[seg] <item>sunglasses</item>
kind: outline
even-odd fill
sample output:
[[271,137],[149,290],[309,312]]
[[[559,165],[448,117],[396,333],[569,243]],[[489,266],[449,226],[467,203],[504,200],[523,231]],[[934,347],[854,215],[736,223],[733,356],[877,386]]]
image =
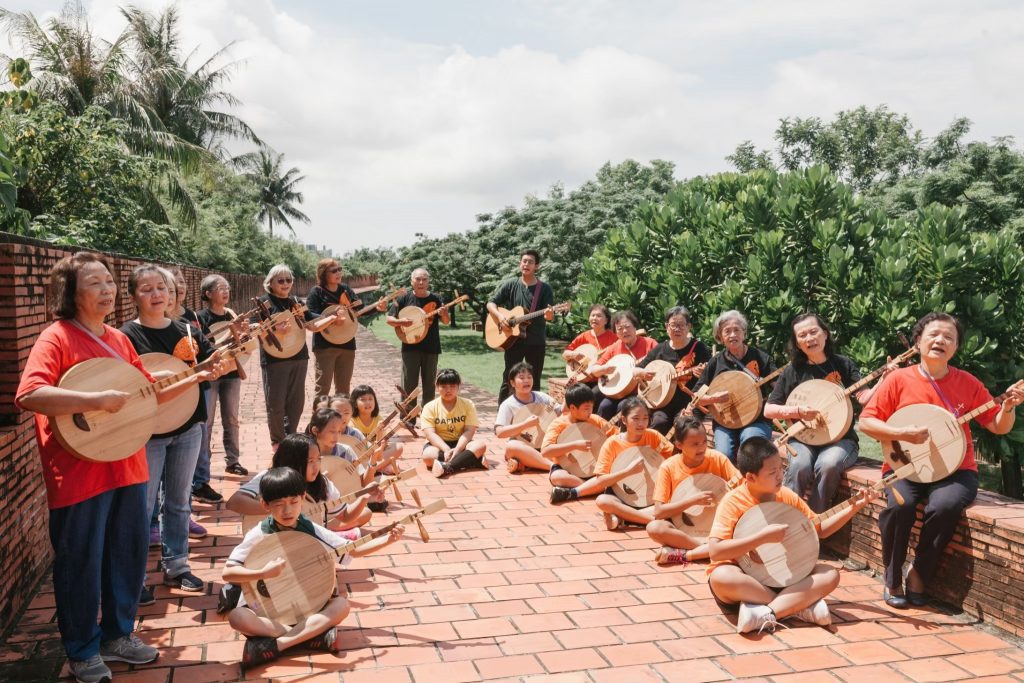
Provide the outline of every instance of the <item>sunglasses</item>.
[[290,278],[280,278],[276,279],[276,283],[279,284],[288,284],[293,282],[293,278],[288,277]]
[[333,274],[341,272],[341,268],[339,267],[334,267],[327,270],[328,273]]

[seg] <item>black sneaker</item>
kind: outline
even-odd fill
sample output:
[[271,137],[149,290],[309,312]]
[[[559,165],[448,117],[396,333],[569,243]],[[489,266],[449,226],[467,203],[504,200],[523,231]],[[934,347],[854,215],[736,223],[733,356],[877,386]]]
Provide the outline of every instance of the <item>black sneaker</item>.
[[379,513],[384,513],[388,510],[389,503],[386,499],[385,501],[371,502],[368,503],[367,506],[372,512]]
[[175,577],[165,577],[163,583],[168,586],[191,592],[199,592],[204,590],[205,586],[205,582],[190,572],[185,573]]
[[194,487],[192,493],[192,497],[200,502],[214,504],[223,502],[223,496],[212,489],[209,483],[205,483],[198,487]]
[[155,604],[155,600],[153,588],[145,585],[141,589],[138,605],[141,606],[147,606]]
[[550,496],[550,504],[555,505],[578,499],[575,489],[563,487],[553,487]]
[[329,652],[334,651],[337,638],[337,632],[335,627],[331,627],[324,632],[305,642],[304,644],[307,648],[317,650]]
[[240,664],[243,675],[250,668],[271,662],[279,656],[279,652],[276,638],[266,637],[247,637],[243,650],[243,656]]
[[225,468],[225,472],[231,474],[242,476],[248,475],[249,471],[243,466],[239,463],[234,463],[229,465]]

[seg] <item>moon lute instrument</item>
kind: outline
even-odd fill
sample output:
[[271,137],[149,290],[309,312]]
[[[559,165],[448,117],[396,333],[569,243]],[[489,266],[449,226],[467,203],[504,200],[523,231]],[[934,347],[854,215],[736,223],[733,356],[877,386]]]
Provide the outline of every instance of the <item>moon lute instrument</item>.
[[622,398],[634,392],[638,384],[638,380],[634,375],[636,360],[631,354],[625,353],[612,356],[605,365],[613,367],[611,372],[600,377],[598,381],[601,391],[606,396],[616,399]]
[[664,407],[671,402],[679,385],[684,384],[698,372],[704,368],[705,364],[683,369],[678,369],[669,362],[661,360],[653,360],[643,369],[655,373],[655,377],[649,381],[640,380],[637,384],[638,395],[649,409],[654,410]]
[[[819,410],[823,418],[815,421],[801,421],[802,428],[798,429],[794,435],[796,439],[809,445],[821,446],[833,443],[841,438],[852,426],[854,411],[850,396],[858,392],[884,373],[890,363],[887,363],[848,387],[844,388],[828,380],[816,379],[805,381],[792,390],[786,402],[787,406],[808,406]],[[917,348],[910,348],[890,362],[901,365],[917,353]]]
[[457,290],[455,299],[429,312],[418,306],[406,306],[399,310],[397,318],[411,320],[411,325],[393,327],[400,340],[407,344],[418,344],[426,338],[434,318],[444,311],[457,305],[464,311],[466,302],[471,298],[467,295],[458,295]]
[[[173,399],[161,404],[154,418],[153,434],[166,434],[179,428],[194,414],[200,399],[200,384],[196,383],[189,387]],[[165,372],[176,374],[186,372],[190,368],[184,361],[171,355],[163,353],[147,353],[140,356],[142,364],[150,374]]]
[[159,392],[208,369],[222,358],[230,358],[254,350],[256,342],[250,339],[238,346],[230,347],[207,360],[151,383],[136,367],[122,359],[109,357],[89,359],[70,368],[58,382],[58,387],[74,391],[87,392],[111,390],[123,391],[131,396],[125,405],[117,412],[97,410],[84,411],[51,417],[49,423],[55,437],[64,448],[78,457],[95,462],[115,462],[134,455],[153,436],[158,411],[157,396]]
[[325,308],[322,314],[336,316],[334,322],[320,331],[324,338],[331,343],[337,345],[345,344],[354,338],[359,328],[359,318],[376,310],[379,306],[388,304],[396,298],[403,295],[408,291],[404,286],[373,302],[354,311],[354,302],[345,302]]
[[575,422],[566,427],[558,436],[557,443],[561,444],[576,441],[586,441],[590,444],[587,449],[574,451],[559,458],[559,465],[571,474],[585,480],[593,476],[601,448],[608,437],[602,430],[589,422]]
[[[784,588],[801,580],[810,574],[817,562],[820,546],[819,538],[815,527],[824,521],[844,511],[852,505],[856,498],[851,498],[809,519],[797,508],[782,502],[772,501],[759,504],[746,511],[737,523],[732,537],[738,539],[747,538],[760,532],[769,524],[785,524],[788,528],[782,541],[778,543],[764,543],[736,560],[743,571],[764,585],[774,588]],[[905,465],[873,484],[869,489],[880,492],[913,473],[913,465]]]
[[[446,507],[445,500],[437,500],[419,509],[354,541],[334,549],[310,534],[293,530],[287,530],[265,536],[253,546],[245,563],[246,567],[261,568],[278,557],[287,560],[280,576],[242,583],[241,587],[248,606],[260,615],[286,625],[293,625],[322,609],[336,589],[336,559],[367,543],[390,533],[396,526],[419,521],[421,517],[438,512]],[[425,543],[430,537],[421,535]]]
[[[494,350],[505,350],[517,341],[520,337],[525,336],[525,329],[532,320],[546,314],[548,309],[540,309],[528,314],[522,306],[518,306],[511,309],[498,307],[497,316],[489,313],[486,318],[484,335],[486,344]],[[563,302],[550,307],[553,313],[567,313],[571,306],[571,302]],[[508,331],[502,328],[499,322],[502,318],[506,319],[510,325]]]
[[635,508],[643,508],[653,505],[654,488],[658,470],[664,459],[657,451],[648,446],[635,446],[622,451],[614,460],[611,467],[611,472],[616,472],[624,470],[639,457],[643,462],[643,468],[641,472],[629,476],[621,480],[612,486],[614,493],[625,503]]
[[583,358],[570,360],[566,362],[565,369],[566,375],[570,383],[585,381],[589,376],[587,369],[595,363],[602,350],[592,344],[583,344],[571,351],[581,354]]
[[763,399],[761,387],[779,376],[788,365],[788,364],[757,380],[746,371],[730,370],[719,373],[710,382],[706,393],[711,394],[722,392],[728,392],[728,400],[723,403],[709,403],[700,407],[709,413],[715,422],[730,429],[740,429],[752,423],[760,417],[763,411]]
[[717,475],[707,473],[697,473],[682,481],[673,491],[671,502],[676,503],[703,493],[712,493],[713,501],[711,505],[694,504],[669,519],[676,528],[692,536],[707,537],[712,527],[717,506],[726,493],[742,481],[742,476],[728,482]]
[[521,440],[537,450],[541,447],[546,429],[557,416],[553,408],[546,404],[538,401],[523,406],[516,410],[511,423],[516,424],[526,421],[532,416],[536,416],[539,420],[539,425],[519,434],[515,438]]
[[[893,413],[886,422],[889,426],[898,427],[918,426],[928,428],[929,439],[921,444],[897,441],[882,442],[884,459],[887,465],[894,470],[909,463],[914,466],[914,473],[907,477],[910,481],[929,483],[943,479],[959,469],[967,452],[967,441],[963,426],[970,420],[1001,404],[1009,395],[1010,390],[958,417],[944,408],[933,404],[918,404],[906,406]],[[1024,388],[1024,380],[1020,380],[1010,388]]]

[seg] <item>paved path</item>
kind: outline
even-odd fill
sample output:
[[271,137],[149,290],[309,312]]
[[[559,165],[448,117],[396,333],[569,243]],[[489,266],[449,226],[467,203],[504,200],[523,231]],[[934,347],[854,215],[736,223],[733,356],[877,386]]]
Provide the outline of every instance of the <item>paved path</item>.
[[[753,677],[776,681],[934,681],[961,680],[1024,681],[1024,650],[958,617],[926,609],[892,613],[880,600],[880,583],[866,573],[843,571],[841,586],[829,599],[836,624],[828,629],[798,624],[774,634],[740,637],[709,595],[703,566],[659,568],[651,563],[653,545],[642,530],[607,532],[592,501],[554,508],[547,504],[546,476],[536,474],[509,476],[503,468],[466,473],[438,483],[417,462],[422,441],[406,436],[406,466],[418,466],[421,473],[412,483],[427,501],[444,497],[449,509],[427,519],[433,541],[424,545],[412,529],[406,539],[381,553],[356,560],[338,576],[354,608],[341,633],[342,651],[335,655],[297,650],[272,665],[250,672],[248,680],[348,683],[456,683],[481,680],[613,682],[655,681],[692,683]],[[218,507],[197,505],[198,520],[210,529],[210,537],[191,543],[192,570],[210,583],[200,596],[157,587],[157,604],[140,610],[140,637],[162,648],[160,660],[147,667],[114,666],[116,682],[177,683],[239,680],[240,639],[214,610],[223,560],[241,537],[237,516]],[[52,596],[45,584],[0,652],[0,681],[50,680],[65,672],[57,639]],[[254,471],[268,465],[271,452],[256,364],[243,391],[243,464]],[[399,365],[394,348],[363,333],[355,381],[373,384],[387,406],[394,397]],[[214,484],[226,497],[238,488],[240,478],[224,474],[219,450],[214,453]],[[493,424],[494,396],[473,386],[466,391],[477,401],[484,424]],[[490,435],[489,460],[500,465],[500,443]],[[151,555],[150,582],[160,581],[155,555]]]

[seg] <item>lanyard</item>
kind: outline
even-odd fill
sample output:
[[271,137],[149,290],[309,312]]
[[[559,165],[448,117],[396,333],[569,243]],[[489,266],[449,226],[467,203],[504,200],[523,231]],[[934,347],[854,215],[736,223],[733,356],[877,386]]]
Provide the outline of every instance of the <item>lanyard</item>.
[[90,330],[75,319],[71,319],[70,322],[89,336],[111,356],[117,359],[127,361],[123,354],[115,350]]
[[920,371],[929,382],[936,392],[947,408],[954,416],[959,417],[960,413],[951,403],[945,394],[934,379],[922,365],[918,365]]

